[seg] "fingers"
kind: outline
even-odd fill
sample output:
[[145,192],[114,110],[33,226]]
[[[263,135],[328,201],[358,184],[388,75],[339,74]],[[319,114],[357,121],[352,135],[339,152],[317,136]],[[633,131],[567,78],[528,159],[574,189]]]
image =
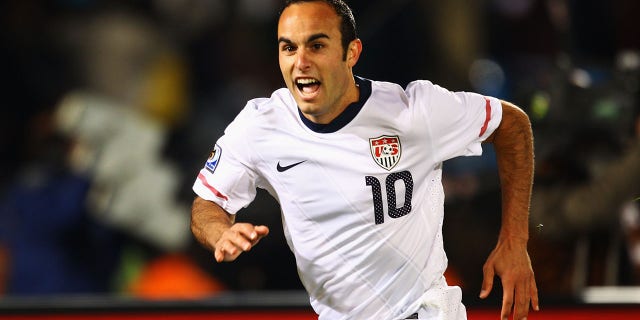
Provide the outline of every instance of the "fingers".
[[535,279],[532,275],[530,283],[530,287],[531,305],[535,311],[539,311],[540,310],[538,296],[538,291]]
[[501,315],[501,319],[508,319],[512,309],[513,311],[513,319],[516,320],[527,319],[530,307],[531,306],[535,311],[539,311],[538,289],[535,282],[535,278],[532,274],[527,280],[517,284],[513,281],[503,279],[503,286],[504,288]]
[[225,252],[221,247],[217,247],[214,252],[214,257],[217,262],[221,262],[225,260]]
[[492,291],[494,278],[495,274],[494,273],[493,267],[488,265],[487,263],[483,268],[483,280],[481,290],[479,297],[484,300],[490,293]]
[[251,248],[259,242],[259,240],[269,234],[269,229],[265,226],[256,226],[246,223],[237,223],[223,233],[221,237],[215,245],[214,256],[217,262],[228,261],[233,261],[243,252],[251,250]]
[[507,320],[512,312],[514,320],[526,319],[531,304],[534,310],[539,310],[538,301],[538,293],[530,260],[525,247],[519,242],[507,242],[500,242],[491,254],[483,267],[483,280],[480,298],[486,298],[489,294],[493,287],[494,275],[500,277],[503,289],[503,296],[501,310],[501,318]]
[[259,225],[260,226],[255,226],[254,230],[259,237],[261,238],[269,234],[269,230],[267,226]]
[[530,297],[529,292],[530,294],[530,282],[527,278],[527,281],[524,281],[521,285],[517,285],[515,289],[515,293],[514,316],[514,320],[526,319],[529,311]]
[[[510,314],[514,303],[514,289],[513,285],[506,284],[503,280],[503,296],[501,312],[501,319],[506,320],[508,320]],[[520,319],[514,317],[514,319]]]

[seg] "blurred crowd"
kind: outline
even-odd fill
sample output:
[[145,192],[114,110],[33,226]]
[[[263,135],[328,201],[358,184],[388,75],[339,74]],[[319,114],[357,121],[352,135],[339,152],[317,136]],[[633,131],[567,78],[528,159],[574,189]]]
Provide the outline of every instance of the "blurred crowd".
[[[189,231],[191,186],[213,143],[250,97],[266,96],[282,85],[277,62],[275,31],[280,0],[145,0],[141,1],[69,0],[8,0],[0,2],[0,113],[0,295],[122,294],[148,298],[201,298],[228,290],[285,290],[302,289],[281,229],[280,213],[275,201],[263,192],[237,217],[270,226],[272,233],[253,251],[232,264],[216,264],[211,254],[196,244]],[[536,140],[536,173],[531,214],[530,248],[541,296],[572,297],[588,286],[640,285],[640,30],[635,22],[640,6],[636,0],[591,1],[549,0],[351,1],[365,51],[354,72],[363,77],[405,84],[414,79],[428,79],[455,91],[474,91],[516,102],[531,116]],[[500,222],[500,196],[494,157],[489,147],[482,157],[454,159],[446,163],[444,180],[446,193],[445,240],[450,259],[449,281],[462,285],[464,294],[474,298],[481,287],[483,261],[492,249]]]

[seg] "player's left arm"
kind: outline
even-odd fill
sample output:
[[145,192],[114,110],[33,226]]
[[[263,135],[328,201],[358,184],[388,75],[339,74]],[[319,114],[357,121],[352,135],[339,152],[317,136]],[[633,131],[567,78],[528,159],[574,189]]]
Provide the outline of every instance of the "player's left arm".
[[532,189],[534,164],[533,137],[530,121],[526,113],[516,106],[508,102],[502,101],[502,107],[503,113],[500,125],[485,141],[493,144],[496,154],[501,185],[502,199],[502,223],[497,244],[489,256],[483,268],[484,277],[480,297],[485,299],[492,289],[495,274],[500,277],[504,289],[501,314],[502,319],[507,319],[513,308],[514,319],[524,319],[528,315],[529,302],[535,311],[539,310],[538,294],[535,279],[527,249],[529,218],[529,208]]

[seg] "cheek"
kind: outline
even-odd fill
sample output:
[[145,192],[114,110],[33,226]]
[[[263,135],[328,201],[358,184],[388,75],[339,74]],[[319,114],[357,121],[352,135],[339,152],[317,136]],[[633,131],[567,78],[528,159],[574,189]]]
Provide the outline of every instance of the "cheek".
[[280,69],[283,74],[284,75],[290,68],[290,64],[286,58],[281,56],[279,58],[279,65]]
[[294,69],[294,65],[290,62],[290,59],[281,59],[279,65],[281,74],[282,74],[284,80],[289,82],[292,78],[292,74]]

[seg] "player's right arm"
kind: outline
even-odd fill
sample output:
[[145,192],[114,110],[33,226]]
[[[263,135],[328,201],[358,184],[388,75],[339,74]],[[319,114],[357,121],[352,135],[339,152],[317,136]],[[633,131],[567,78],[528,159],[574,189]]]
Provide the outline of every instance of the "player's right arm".
[[235,215],[230,214],[223,209],[217,204],[211,201],[206,200],[200,197],[196,197],[193,203],[192,208],[191,230],[195,237],[203,246],[212,251],[217,262],[228,261],[234,261],[243,251],[248,251],[259,242],[258,241],[269,233],[268,227],[260,225],[256,226],[249,223],[235,223]]

